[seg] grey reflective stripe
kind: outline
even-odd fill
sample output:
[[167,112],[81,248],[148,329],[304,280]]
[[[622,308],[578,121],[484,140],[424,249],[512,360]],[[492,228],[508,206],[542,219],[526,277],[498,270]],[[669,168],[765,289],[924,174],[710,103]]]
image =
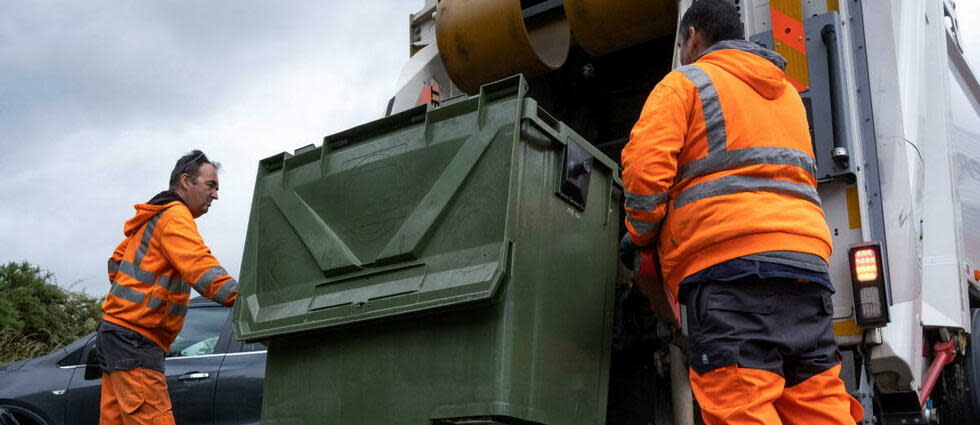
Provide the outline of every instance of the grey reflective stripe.
[[120,271],[144,284],[150,285],[154,284],[157,276],[140,268],[134,264],[127,261],[122,261],[120,267]]
[[160,308],[164,304],[164,300],[150,295],[150,299],[148,303],[147,302],[147,307],[152,310],[155,310]]
[[189,294],[191,290],[190,284],[180,280],[174,280],[170,277],[165,275],[161,276],[159,280],[156,279],[157,275],[142,269],[132,263],[125,261],[122,261],[118,270],[142,283],[149,285],[154,285],[164,287],[173,292],[184,294]]
[[233,291],[237,289],[238,283],[235,279],[228,279],[217,292],[214,297],[213,300],[221,304],[225,304],[227,302],[227,298],[231,295]]
[[654,232],[660,228],[661,221],[652,222],[640,220],[633,217],[629,214],[627,214],[629,222],[633,227],[639,234],[644,235]]
[[817,173],[815,161],[809,154],[795,149],[782,147],[751,147],[715,153],[683,165],[678,169],[678,178],[683,180],[744,166],[762,164],[785,165],[796,166],[803,169],[813,176]]
[[717,91],[710,78],[702,69],[695,65],[689,65],[678,68],[690,81],[696,85],[701,102],[706,129],[709,155],[725,151],[727,147],[726,127]]
[[774,179],[738,176],[730,176],[698,184],[683,191],[674,199],[674,209],[679,208],[696,201],[712,197],[745,192],[771,192],[800,198],[820,206],[821,204],[818,193],[813,186]]
[[641,211],[653,211],[662,204],[666,203],[668,192],[646,195],[635,194],[625,190],[625,207]]
[[762,253],[745,256],[740,258],[750,260],[766,262],[792,266],[810,271],[828,273],[829,269],[827,262],[817,255],[807,253],[792,251],[771,251]]
[[156,285],[166,288],[171,292],[184,293],[189,293],[190,289],[186,282],[178,280],[172,280],[170,276],[162,275]]
[[116,283],[114,283],[109,293],[116,297],[129,301],[136,304],[140,304],[145,300],[146,295],[138,291]]
[[142,236],[140,245],[137,250],[133,263],[138,266],[147,252],[155,227],[161,216],[162,212],[151,218],[146,225]]
[[164,275],[157,281],[157,275],[150,272],[146,271],[132,263],[121,260],[119,270],[140,282],[149,285],[155,285],[163,287],[173,292],[181,293],[185,294],[190,292],[190,285],[186,282],[178,280],[171,280],[171,277]]
[[170,315],[181,316],[185,316],[188,310],[188,306],[179,304],[170,304],[166,313]]
[[223,267],[219,266],[215,266],[205,272],[201,277],[194,285],[195,289],[197,289],[202,295],[205,294],[208,288],[213,281],[217,278],[223,275],[227,275],[228,273]]
[[177,293],[184,294],[190,294],[191,290],[190,284],[186,282],[178,280],[173,280],[170,286],[170,290]]
[[119,261],[111,260],[112,259],[108,260],[108,273],[111,274],[117,272],[119,269],[120,265]]

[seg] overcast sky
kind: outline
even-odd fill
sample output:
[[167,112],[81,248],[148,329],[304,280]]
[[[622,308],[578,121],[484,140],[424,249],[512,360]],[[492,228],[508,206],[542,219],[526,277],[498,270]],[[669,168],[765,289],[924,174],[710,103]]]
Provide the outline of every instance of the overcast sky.
[[216,257],[237,277],[258,160],[322,140],[324,136],[381,116],[393,91],[401,67],[408,58],[408,15],[420,9],[423,1],[397,0],[293,2],[234,0],[191,2],[88,0],[83,1],[5,1],[0,8],[0,147],[0,262],[27,260],[54,272],[60,284],[101,296],[108,288],[104,263],[122,237],[122,223],[133,214],[133,203],[144,202],[164,188],[175,160],[184,153],[198,147],[222,164],[220,198],[197,224]]
[[[107,290],[105,260],[122,237],[122,223],[133,214],[133,203],[143,202],[162,189],[178,156],[197,147],[222,164],[220,198],[198,222],[201,233],[217,258],[237,277],[258,160],[312,143],[321,144],[322,137],[381,116],[408,55],[408,15],[422,7],[424,0],[284,2],[243,0],[188,2],[95,0],[75,1],[5,1],[0,8],[0,230],[0,263],[25,260],[52,271],[60,284],[100,296]],[[967,22],[980,22],[980,5],[975,1],[960,0],[960,22],[972,67],[980,71],[980,28]]]

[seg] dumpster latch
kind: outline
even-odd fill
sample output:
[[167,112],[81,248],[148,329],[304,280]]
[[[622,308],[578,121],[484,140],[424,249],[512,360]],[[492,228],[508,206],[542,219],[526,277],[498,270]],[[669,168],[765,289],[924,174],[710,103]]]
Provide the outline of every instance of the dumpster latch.
[[563,166],[559,181],[559,187],[556,193],[557,196],[581,211],[585,211],[588,195],[589,186],[594,159],[592,155],[577,142],[570,138],[566,140]]

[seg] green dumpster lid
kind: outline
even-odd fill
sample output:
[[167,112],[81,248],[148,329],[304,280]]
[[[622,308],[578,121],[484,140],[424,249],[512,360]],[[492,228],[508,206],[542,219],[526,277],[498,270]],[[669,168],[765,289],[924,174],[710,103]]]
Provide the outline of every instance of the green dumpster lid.
[[[522,134],[521,127],[531,123],[556,143],[566,143],[568,129],[539,109],[525,95],[527,88],[523,77],[517,76],[484,86],[478,96],[449,100],[439,107],[422,106],[324,138],[322,146],[300,148],[294,155],[283,153],[260,161],[247,235],[235,325],[239,338],[254,339],[448,307],[491,299],[507,273],[512,238],[506,234],[511,150]],[[583,145],[603,167],[618,171],[616,164],[587,143]]]

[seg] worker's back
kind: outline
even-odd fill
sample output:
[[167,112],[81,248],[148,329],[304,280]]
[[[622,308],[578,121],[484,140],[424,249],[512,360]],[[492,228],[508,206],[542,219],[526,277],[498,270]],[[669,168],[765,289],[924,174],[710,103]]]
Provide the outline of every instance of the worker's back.
[[[665,281],[675,292],[681,279],[707,267],[742,256],[773,251],[789,251],[813,254],[827,260],[831,251],[829,233],[816,189],[815,166],[804,107],[800,98],[779,67],[783,59],[772,52],[743,41],[720,42],[694,62],[669,74],[655,89],[630,137],[632,141],[623,152],[624,174],[633,236],[645,245],[654,234],[646,224],[659,222],[661,262]],[[651,203],[651,195],[669,188],[668,193]]]

